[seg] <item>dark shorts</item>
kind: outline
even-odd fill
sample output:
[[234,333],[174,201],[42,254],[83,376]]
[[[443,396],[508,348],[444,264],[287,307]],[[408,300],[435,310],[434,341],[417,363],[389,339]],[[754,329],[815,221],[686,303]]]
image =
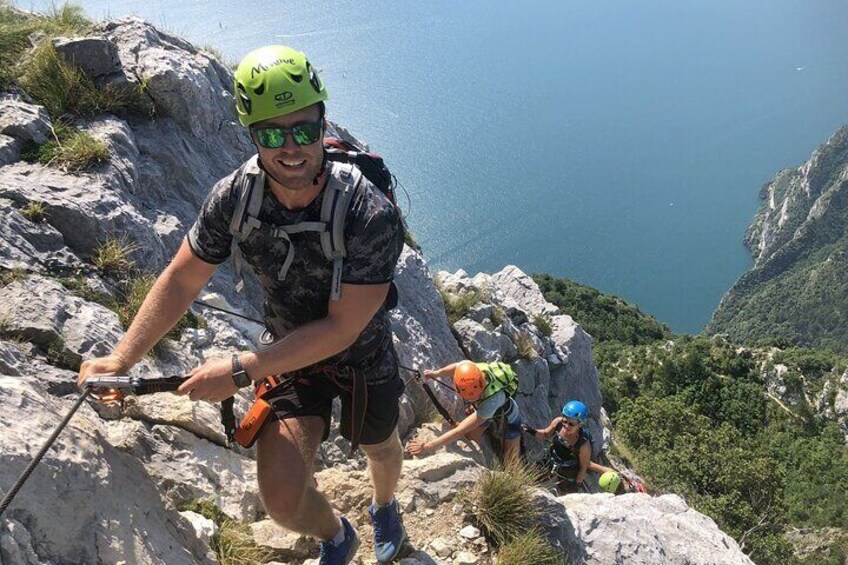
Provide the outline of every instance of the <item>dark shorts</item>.
[[[324,422],[323,442],[329,435],[333,400],[339,396],[341,403],[340,434],[352,442],[352,406],[351,381],[340,377],[334,378],[324,372],[310,372],[306,370],[297,372],[295,384],[279,393],[272,392],[265,398],[274,409],[274,417],[279,420],[308,416],[319,416]],[[392,347],[375,366],[371,367],[367,375],[367,403],[358,443],[366,445],[377,444],[387,439],[397,426],[399,415],[398,400],[406,387],[398,372],[396,356]]]

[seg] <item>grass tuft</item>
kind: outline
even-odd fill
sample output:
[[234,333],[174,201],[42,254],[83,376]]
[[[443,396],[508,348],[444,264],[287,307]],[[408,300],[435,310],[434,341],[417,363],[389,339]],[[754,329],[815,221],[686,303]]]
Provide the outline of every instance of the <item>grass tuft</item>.
[[560,565],[565,563],[564,557],[551,545],[546,541],[538,530],[534,529],[517,536],[513,539],[500,547],[498,554],[498,565]]
[[447,317],[450,324],[453,324],[460,320],[469,310],[473,306],[480,302],[481,298],[480,292],[473,290],[457,293],[443,289],[440,284],[435,284],[443,300]]
[[141,87],[132,90],[128,90],[110,85],[100,88],[79,68],[62,60],[60,56],[50,41],[43,41],[33,52],[27,61],[19,81],[20,85],[35,99],[44,106],[52,117],[56,118],[69,114],[84,117],[91,117],[104,113],[124,114],[140,107]]
[[80,34],[85,33],[92,24],[83,16],[81,7],[70,4],[64,4],[60,7],[54,6],[47,15],[40,15],[15,9],[9,2],[0,0],[0,89],[16,84],[25,67],[19,64],[31,47],[30,38],[33,34],[42,33],[49,37]]
[[495,306],[492,313],[491,318],[492,324],[497,327],[503,324],[506,320],[506,313],[504,309],[500,306]]
[[206,500],[201,500],[185,504],[180,507],[180,511],[193,511],[213,521],[219,528],[212,540],[212,547],[221,565],[260,565],[275,559],[277,552],[257,545],[254,540],[249,525],[233,520],[217,507],[213,502]]
[[499,546],[506,544],[527,532],[536,522],[538,515],[530,488],[539,481],[539,473],[520,463],[509,463],[500,469],[485,470],[470,496],[474,513],[479,524],[489,539]]
[[[121,299],[117,307],[118,316],[124,328],[128,329],[150,291],[156,281],[156,277],[149,275],[136,275],[127,280],[122,286],[120,291]],[[179,340],[182,331],[188,328],[201,328],[206,326],[206,322],[189,311],[175,324],[165,337],[175,340]]]
[[117,277],[125,276],[134,268],[135,264],[130,258],[131,253],[138,249],[137,245],[122,238],[109,237],[98,247],[92,260],[92,262],[102,275],[106,276]]
[[539,331],[542,336],[549,337],[552,335],[553,329],[549,318],[542,314],[536,314],[533,319],[533,323]]
[[68,172],[79,172],[95,166],[108,160],[109,156],[107,145],[102,141],[95,139],[89,134],[66,125],[57,125],[54,129],[54,139],[39,147],[36,152],[36,159],[43,164],[56,166]]
[[536,346],[530,334],[524,331],[519,331],[517,335],[515,344],[518,351],[519,356],[528,360],[532,360],[539,357],[538,351],[536,350]]
[[31,222],[38,223],[45,219],[46,215],[46,207],[43,202],[35,201],[30,201],[27,205],[21,212],[22,215]]
[[28,273],[23,267],[17,266],[11,269],[8,269],[0,267],[0,288],[4,287],[13,282],[25,279]]

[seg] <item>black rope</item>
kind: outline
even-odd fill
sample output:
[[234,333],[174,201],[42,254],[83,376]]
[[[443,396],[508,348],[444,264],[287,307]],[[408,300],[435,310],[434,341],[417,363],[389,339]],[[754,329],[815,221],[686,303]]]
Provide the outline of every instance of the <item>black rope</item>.
[[265,322],[261,320],[247,316],[219,307],[211,305],[198,299],[193,301],[194,303],[199,305],[205,307],[240,318],[265,326]]
[[[427,379],[433,381],[450,390],[456,394],[456,389],[440,380],[435,378],[433,379]],[[422,376],[423,379],[423,373],[416,369],[412,368],[399,364],[398,367],[400,368]],[[409,378],[408,380],[404,382],[408,382]]]
[[0,517],[3,513],[34,470],[40,461],[52,445],[60,433],[90,393],[92,389],[86,389],[80,396],[73,407],[68,413],[35,457],[30,463],[0,503]]

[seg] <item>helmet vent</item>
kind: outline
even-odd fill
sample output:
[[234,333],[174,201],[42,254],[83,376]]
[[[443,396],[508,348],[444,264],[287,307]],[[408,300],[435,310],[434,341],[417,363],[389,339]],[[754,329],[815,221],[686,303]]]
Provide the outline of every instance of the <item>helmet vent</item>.
[[261,95],[264,93],[265,89],[265,84],[263,83],[254,89],[255,94],[257,95]]
[[299,74],[291,74],[290,76],[292,80],[296,83],[300,83],[303,79],[303,75]]
[[321,92],[321,83],[315,70],[310,66],[309,68],[310,78],[310,82],[312,86],[316,92]]

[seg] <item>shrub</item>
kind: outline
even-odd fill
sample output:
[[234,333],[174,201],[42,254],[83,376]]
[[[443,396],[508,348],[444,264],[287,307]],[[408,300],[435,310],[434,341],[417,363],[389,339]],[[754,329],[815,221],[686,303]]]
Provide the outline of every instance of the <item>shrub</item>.
[[537,518],[537,513],[530,487],[539,481],[539,476],[534,470],[519,463],[508,463],[504,468],[493,470],[485,470],[470,495],[476,519],[486,535],[497,545],[506,544],[527,532],[534,524]]

